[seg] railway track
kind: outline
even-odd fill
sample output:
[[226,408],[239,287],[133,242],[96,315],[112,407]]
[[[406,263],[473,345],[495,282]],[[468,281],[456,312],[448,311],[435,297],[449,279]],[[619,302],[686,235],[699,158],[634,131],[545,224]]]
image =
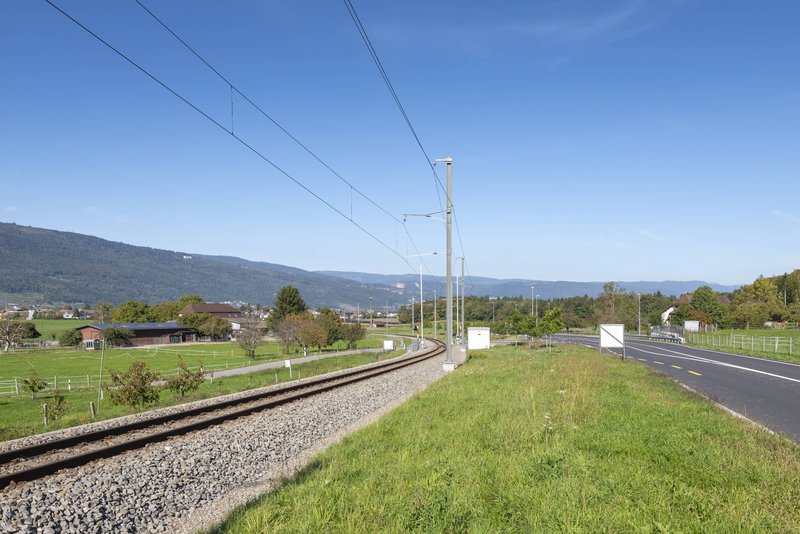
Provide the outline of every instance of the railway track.
[[317,378],[307,379],[301,383],[288,385],[177,412],[33,445],[0,452],[0,490],[14,483],[34,480],[51,475],[63,469],[78,467],[95,460],[111,457],[177,436],[183,435],[328,391],[400,369],[439,355],[444,351],[444,344],[436,340],[429,340],[434,347],[409,356]]

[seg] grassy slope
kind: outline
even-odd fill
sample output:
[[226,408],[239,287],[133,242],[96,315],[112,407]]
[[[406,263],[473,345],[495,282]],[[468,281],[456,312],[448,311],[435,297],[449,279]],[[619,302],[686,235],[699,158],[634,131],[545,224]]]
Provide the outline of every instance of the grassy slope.
[[794,444],[731,417],[642,366],[608,359],[581,348],[562,348],[552,354],[508,348],[475,354],[469,363],[399,409],[319,456],[306,470],[249,509],[232,515],[221,530],[233,532],[466,532],[800,532],[800,449]]

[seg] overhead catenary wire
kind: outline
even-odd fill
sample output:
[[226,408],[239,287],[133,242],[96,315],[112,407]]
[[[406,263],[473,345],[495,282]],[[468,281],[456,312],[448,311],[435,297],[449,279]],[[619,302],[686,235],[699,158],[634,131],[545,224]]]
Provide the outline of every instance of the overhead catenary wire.
[[[226,84],[230,87],[231,95],[231,128],[229,133],[233,133],[233,101],[234,91],[270,122],[287,136],[313,158],[346,185],[350,187],[351,197],[350,218],[352,223],[352,193],[355,192],[368,202],[398,223],[403,223],[398,218],[363,192],[344,177],[282,125],[246,94],[231,80],[224,75],[207,60],[200,53],[178,34],[163,20],[159,17],[140,0],[134,0],[144,11],[188,50]],[[402,225],[415,251],[419,254],[419,250],[413,238],[405,224]],[[423,264],[428,274],[432,274],[427,264],[423,260]]]
[[254,147],[219,122],[135,61],[61,8],[50,0],[42,0],[122,58],[180,100],[233,138],[298,186],[317,199],[333,211],[352,224],[375,241],[397,256],[413,271],[415,269],[406,258],[360,224],[352,220],[344,213],[278,165]]
[[[390,80],[361,20],[356,11],[351,0],[343,0],[344,3],[368,51],[403,118],[411,132],[432,171],[435,181],[435,187],[439,201],[440,209],[443,209],[440,192],[440,188],[447,195],[446,189],[436,171],[435,166],[416,131]],[[448,198],[453,206],[453,213],[456,231],[462,256],[464,256],[464,248],[455,208],[454,203]]]

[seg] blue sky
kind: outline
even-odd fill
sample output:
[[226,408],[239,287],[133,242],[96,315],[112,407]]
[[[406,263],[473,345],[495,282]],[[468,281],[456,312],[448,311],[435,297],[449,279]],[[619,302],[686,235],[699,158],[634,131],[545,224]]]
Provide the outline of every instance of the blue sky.
[[[576,281],[700,279],[721,283],[743,283],[800,267],[800,178],[800,3],[793,1],[603,0],[486,3],[467,1],[353,2],[430,157],[453,156],[456,214],[471,275]],[[235,94],[233,124],[235,133],[341,211],[397,252],[388,251],[40,0],[5,0],[0,7],[0,183],[0,221],[84,233],[126,243],[198,253],[231,255],[311,269],[397,273],[411,270],[400,256],[437,251],[441,255],[422,258],[432,274],[444,273],[444,229],[440,221],[412,218],[405,224],[417,247],[408,243],[402,226],[362,199],[311,158]],[[393,103],[342,2],[292,1],[142,1],[248,96],[341,175],[396,217],[441,209],[431,171]],[[52,0],[226,127],[230,127],[230,89],[131,0],[113,2]]]

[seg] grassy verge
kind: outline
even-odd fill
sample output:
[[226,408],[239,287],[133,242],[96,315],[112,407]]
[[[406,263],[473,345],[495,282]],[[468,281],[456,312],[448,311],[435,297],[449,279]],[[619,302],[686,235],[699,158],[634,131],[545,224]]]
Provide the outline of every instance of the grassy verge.
[[[756,357],[796,363],[800,363],[800,332],[796,329],[753,329],[749,330],[721,330],[713,332],[687,333],[685,337],[688,345],[696,347]],[[791,355],[789,338],[792,338],[791,349]],[[731,339],[735,335],[735,341]]]
[[[98,390],[89,390],[61,391],[69,404],[69,412],[58,422],[50,421],[48,428],[44,429],[41,408],[42,403],[51,401],[52,395],[38,395],[35,400],[25,396],[6,398],[0,398],[0,442],[43,432],[92,422],[90,415],[89,403],[93,401],[98,405]],[[289,369],[281,367],[273,370],[232,377],[220,378],[205,382],[198,390],[181,399],[173,392],[166,390],[161,392],[159,403],[146,409],[169,406],[178,404],[246,390],[290,380]],[[405,351],[395,351],[385,353],[352,355],[322,359],[306,363],[293,365],[292,376],[294,380],[356,366],[401,355]],[[96,420],[102,420],[129,414],[139,411],[123,406],[112,405],[107,399],[99,402],[99,412]]]
[[560,347],[550,355],[543,350],[500,348],[474,353],[469,363],[368,428],[354,434],[321,455],[299,475],[285,482],[281,488],[234,514],[216,532],[714,532],[800,532],[800,447],[783,438],[768,434],[731,417],[645,367],[606,358],[581,347]]

